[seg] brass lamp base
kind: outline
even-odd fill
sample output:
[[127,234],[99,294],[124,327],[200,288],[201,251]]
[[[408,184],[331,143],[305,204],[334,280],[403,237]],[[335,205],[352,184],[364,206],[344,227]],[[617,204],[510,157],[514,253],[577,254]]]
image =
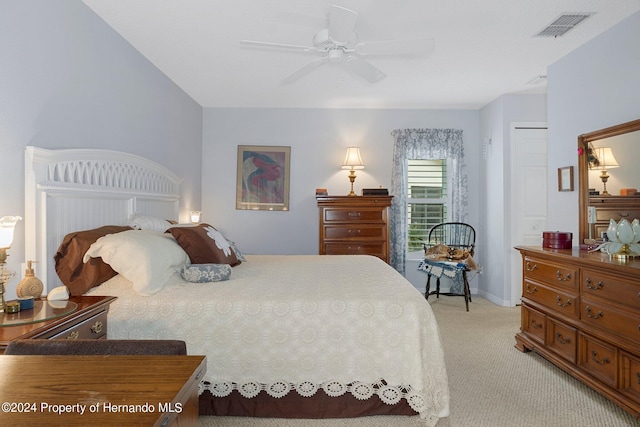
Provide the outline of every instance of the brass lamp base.
[[617,252],[613,254],[612,253],[612,257],[625,259],[630,258],[639,257],[640,255],[640,254],[636,253],[632,251],[631,250],[628,244],[623,244],[622,248]]
[[348,196],[357,196],[357,195],[354,191],[354,182],[356,178],[355,171],[356,170],[352,169],[350,171],[350,175],[348,176],[351,184],[351,188],[349,193]]
[[602,180],[603,184],[603,192],[600,194],[603,196],[610,196],[606,188],[606,184],[608,180],[609,176],[607,173],[607,171],[603,169],[601,173],[600,178]]

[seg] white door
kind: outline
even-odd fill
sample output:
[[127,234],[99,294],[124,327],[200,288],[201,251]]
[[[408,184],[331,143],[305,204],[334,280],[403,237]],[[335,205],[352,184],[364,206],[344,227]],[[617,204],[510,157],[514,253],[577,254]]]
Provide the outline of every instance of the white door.
[[[547,230],[547,193],[548,189],[547,158],[547,125],[535,124],[530,125],[522,124],[512,126],[511,139],[512,143],[511,182],[511,248],[518,245],[531,245],[540,246],[542,242],[542,232]],[[522,284],[522,260],[519,251],[511,249],[511,288],[510,292],[512,306],[520,303]]]

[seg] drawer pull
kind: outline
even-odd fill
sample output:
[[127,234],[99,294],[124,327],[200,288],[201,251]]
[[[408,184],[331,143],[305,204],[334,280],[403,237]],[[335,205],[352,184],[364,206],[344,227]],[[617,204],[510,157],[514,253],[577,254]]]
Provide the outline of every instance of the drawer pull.
[[[348,234],[350,234],[350,235],[354,233],[354,230],[350,229],[348,229]],[[355,229],[355,234],[360,234],[362,230],[358,229],[356,231]]]
[[572,275],[570,273],[565,276],[558,270],[556,274],[557,274],[557,280],[562,281],[568,281],[572,279]]
[[532,320],[531,323],[532,328],[537,329],[541,329],[543,327],[542,323],[536,323],[535,320]]
[[599,290],[603,288],[604,287],[604,283],[601,281],[599,281],[594,287],[592,280],[589,278],[587,278],[586,281],[586,287],[591,290]]
[[587,306],[586,309],[586,313],[587,317],[594,319],[596,319],[600,318],[604,316],[604,314],[602,311],[598,311],[598,313],[594,315],[594,314],[591,313],[592,310],[590,306]]
[[604,365],[610,363],[610,359],[607,357],[606,357],[602,359],[598,358],[598,355],[596,351],[592,351],[591,353],[592,357],[592,361],[600,365]]
[[536,286],[535,285],[532,289],[531,287],[528,283],[525,288],[525,292],[531,294],[536,293],[538,290]]
[[79,335],[79,331],[72,331],[67,337],[66,339],[73,340],[74,340],[78,339]]
[[630,213],[628,212],[624,213],[620,212],[618,214],[620,218],[625,218],[629,217]]
[[561,298],[560,296],[557,296],[556,301],[557,301],[557,305],[561,307],[566,307],[571,305],[571,300],[568,299],[565,303],[562,303]]
[[103,324],[102,322],[98,320],[90,327],[91,332],[95,334],[98,334],[102,332],[103,328]]
[[557,341],[561,344],[570,344],[571,342],[571,338],[564,338],[561,333],[557,333],[556,336]]
[[532,264],[528,261],[527,260],[526,266],[526,270],[530,272],[537,270],[538,266],[537,264],[530,265]]
[[360,217],[361,213],[359,212],[350,212],[349,211],[348,216],[353,218],[354,217]]

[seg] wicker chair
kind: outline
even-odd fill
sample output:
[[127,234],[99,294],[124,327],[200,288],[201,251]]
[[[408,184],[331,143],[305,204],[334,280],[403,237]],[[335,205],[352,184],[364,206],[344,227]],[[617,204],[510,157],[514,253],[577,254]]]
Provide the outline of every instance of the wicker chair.
[[[472,257],[475,251],[475,229],[469,224],[458,222],[446,222],[435,225],[429,232],[427,242],[423,244],[425,251],[430,247],[438,245],[445,245],[452,249],[462,249],[468,251]],[[434,266],[436,269],[445,268],[452,270],[456,274],[461,274],[463,283],[463,293],[441,293],[444,295],[460,295],[465,297],[466,310],[469,311],[469,304],[471,297],[467,275],[468,270],[467,266],[463,264],[442,266],[441,261],[434,261],[426,259],[422,262],[428,267],[428,274],[425,293],[425,298],[428,300],[429,295],[435,294],[438,299],[440,295],[440,275],[436,275],[437,279],[436,290],[430,293],[430,282]]]

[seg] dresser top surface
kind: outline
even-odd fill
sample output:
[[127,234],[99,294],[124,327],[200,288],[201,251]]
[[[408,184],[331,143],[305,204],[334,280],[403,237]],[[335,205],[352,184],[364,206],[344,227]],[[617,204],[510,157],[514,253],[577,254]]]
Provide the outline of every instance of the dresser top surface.
[[529,254],[548,259],[565,260],[568,262],[578,262],[583,265],[605,269],[610,269],[617,272],[626,272],[636,275],[640,275],[640,257],[632,258],[616,258],[599,251],[593,252],[582,250],[578,247],[574,247],[571,249],[555,249],[543,248],[539,246],[517,246],[516,249],[523,253]]

